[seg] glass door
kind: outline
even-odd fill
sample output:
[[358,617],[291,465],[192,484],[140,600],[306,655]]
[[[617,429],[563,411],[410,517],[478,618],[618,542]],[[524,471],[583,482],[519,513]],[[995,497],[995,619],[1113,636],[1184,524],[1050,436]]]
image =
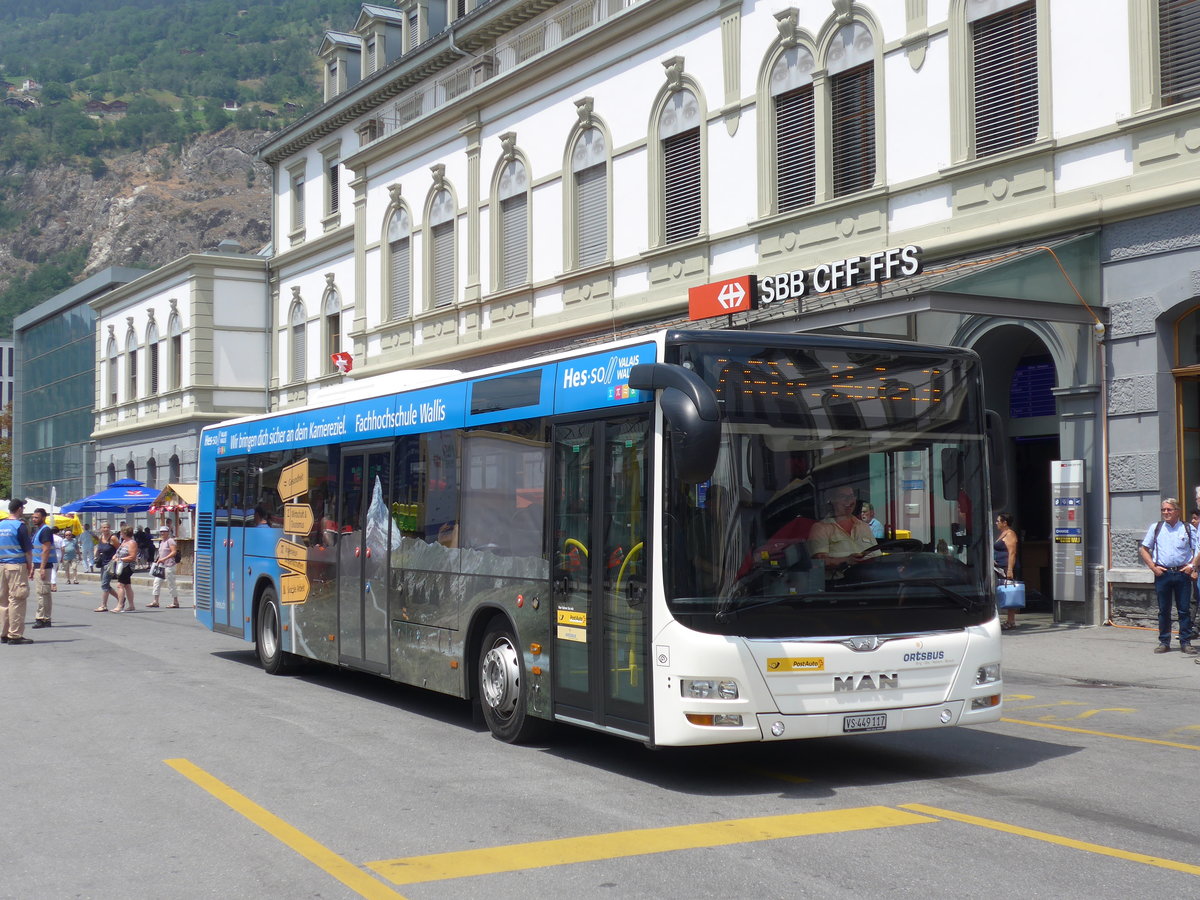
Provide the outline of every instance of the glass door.
[[647,687],[647,497],[648,475],[646,468],[648,419],[626,418],[606,421],[557,425],[554,430],[555,464],[553,505],[556,564],[553,585],[555,713],[560,715],[648,736]]
[[390,446],[342,453],[340,480],[341,507],[338,519],[341,529],[337,545],[339,661],[360,668],[385,674],[389,668],[388,566],[392,537],[390,499],[392,495],[392,455]]

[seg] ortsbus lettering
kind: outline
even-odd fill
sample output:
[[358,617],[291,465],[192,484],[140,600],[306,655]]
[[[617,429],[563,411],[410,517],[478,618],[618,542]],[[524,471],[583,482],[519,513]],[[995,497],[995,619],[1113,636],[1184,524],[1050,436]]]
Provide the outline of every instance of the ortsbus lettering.
[[900,248],[891,248],[866,256],[849,258],[821,265],[809,270],[798,270],[770,276],[761,276],[759,280],[759,303],[764,306],[776,301],[800,298],[810,294],[818,294],[881,281],[918,274],[922,266],[920,246],[910,245]]

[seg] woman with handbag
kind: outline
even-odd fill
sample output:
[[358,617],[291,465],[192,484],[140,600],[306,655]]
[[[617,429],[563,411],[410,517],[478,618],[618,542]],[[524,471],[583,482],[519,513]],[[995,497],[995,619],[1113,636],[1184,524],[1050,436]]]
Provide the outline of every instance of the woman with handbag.
[[[997,514],[995,523],[998,533],[998,537],[994,544],[994,563],[998,571],[1003,571],[1005,580],[1014,581],[1017,562],[1018,546],[1018,540],[1012,526],[1013,522],[1011,516],[1004,514]],[[1003,630],[1013,630],[1016,626],[1015,620],[1016,608],[1006,608],[1006,621],[1000,625]]]
[[134,611],[134,593],[132,587],[132,578],[138,554],[138,547],[133,528],[127,525],[121,531],[122,541],[116,552],[113,563],[117,568],[116,574],[117,580],[118,605],[113,612]]
[[175,569],[177,561],[177,543],[171,536],[169,527],[164,525],[159,528],[160,539],[154,563],[151,570],[153,581],[153,598],[147,607],[158,607],[160,594],[163,583],[166,582],[172,601],[166,608],[179,608]]
[[109,612],[108,599],[111,596],[115,602],[119,597],[112,584],[112,561],[119,544],[116,536],[112,534],[109,526],[106,522],[101,528],[101,533],[95,546],[93,561],[96,568],[100,574],[100,584],[102,593],[100,606],[95,609],[96,612]]

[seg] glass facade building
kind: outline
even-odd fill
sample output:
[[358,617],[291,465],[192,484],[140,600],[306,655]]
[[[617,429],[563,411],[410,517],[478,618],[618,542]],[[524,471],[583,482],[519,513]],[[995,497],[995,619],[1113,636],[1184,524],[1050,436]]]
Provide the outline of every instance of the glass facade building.
[[13,495],[61,504],[91,494],[95,489],[91,456],[96,394],[96,315],[88,302],[146,273],[142,270],[113,266],[14,318],[14,337],[16,362],[13,419]]

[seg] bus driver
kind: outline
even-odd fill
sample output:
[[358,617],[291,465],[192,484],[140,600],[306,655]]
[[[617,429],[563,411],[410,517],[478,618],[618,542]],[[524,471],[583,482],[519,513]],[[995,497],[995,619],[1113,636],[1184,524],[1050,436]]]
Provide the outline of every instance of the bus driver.
[[831,500],[832,515],[813,525],[808,540],[808,548],[812,558],[824,560],[827,578],[848,565],[858,564],[877,544],[869,526],[854,514],[858,496],[850,485],[834,489]]

